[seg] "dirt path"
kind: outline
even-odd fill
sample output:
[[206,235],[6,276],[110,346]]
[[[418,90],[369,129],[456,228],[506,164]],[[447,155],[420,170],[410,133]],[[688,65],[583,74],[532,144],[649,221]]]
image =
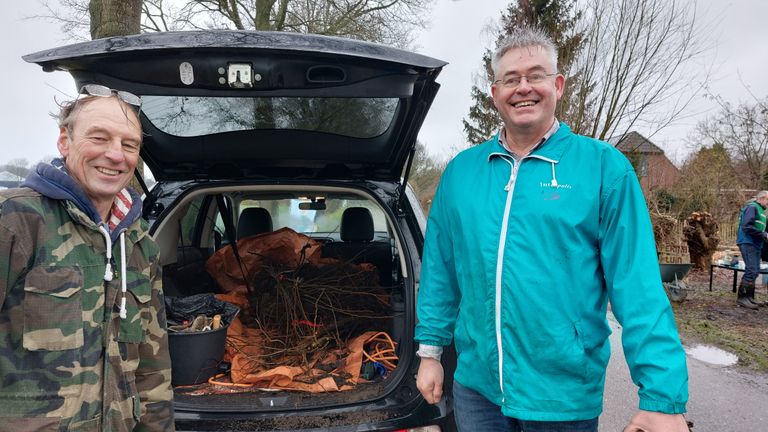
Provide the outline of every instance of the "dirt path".
[[[739,367],[768,373],[768,307],[762,307],[756,311],[736,306],[736,294],[732,292],[732,272],[725,269],[715,269],[713,275],[713,291],[709,291],[709,271],[691,271],[684,281],[691,289],[685,301],[673,304],[678,328],[684,344],[690,346],[696,343],[707,343],[731,352],[739,357]],[[760,283],[756,296],[758,301],[768,301],[768,289]]]

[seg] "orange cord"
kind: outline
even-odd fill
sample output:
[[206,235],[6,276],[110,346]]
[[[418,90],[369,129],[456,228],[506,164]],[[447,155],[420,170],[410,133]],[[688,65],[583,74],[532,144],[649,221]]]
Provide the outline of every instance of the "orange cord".
[[208,383],[211,384],[224,386],[231,387],[242,387],[246,388],[256,386],[253,384],[246,384],[230,382],[218,381],[215,379],[227,376],[226,374],[222,373],[213,376],[209,378]]
[[[370,361],[377,362],[383,365],[389,372],[396,368],[396,363],[399,359],[395,352],[395,347],[396,343],[392,341],[391,337],[385,332],[378,332],[369,338],[364,344],[363,354],[366,359]],[[371,353],[367,352],[364,346],[373,343],[372,347],[373,349]]]

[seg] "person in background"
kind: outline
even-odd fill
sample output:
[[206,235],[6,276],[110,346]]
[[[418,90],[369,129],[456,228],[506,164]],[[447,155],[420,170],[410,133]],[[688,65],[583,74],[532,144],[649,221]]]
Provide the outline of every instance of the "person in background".
[[92,431],[174,431],[170,366],[157,246],[148,235],[146,222],[141,217],[141,196],[127,186],[137,164],[143,136],[137,113],[141,102],[137,96],[98,85],[85,85],[76,100],[61,105],[57,146],[62,158],[38,165],[20,188],[0,191],[0,396],[0,430],[17,431],[87,430]]
[[442,400],[444,373],[440,360],[443,347],[454,342],[458,357],[453,388],[455,416],[460,431],[597,431],[602,405],[605,374],[610,352],[607,304],[610,299],[613,313],[623,327],[623,347],[633,380],[639,386],[639,410],[626,427],[625,432],[688,432],[684,416],[688,394],[686,357],[677,333],[673,313],[662,287],[649,215],[636,175],[627,159],[610,144],[575,134],[553,115],[566,81],[557,69],[557,50],[549,37],[539,30],[519,26],[501,43],[493,58],[494,81],[490,90],[504,125],[489,141],[459,153],[446,168],[434,197],[428,221],[417,306],[418,323],[415,334],[421,359],[416,385],[429,404]]
[[745,270],[739,285],[737,293],[737,305],[755,310],[763,304],[755,301],[755,283],[759,274],[762,248],[768,235],[766,231],[766,216],[765,211],[768,204],[768,191],[763,190],[758,193],[755,199],[747,203],[740,211],[739,226],[737,234],[737,243],[745,266]]

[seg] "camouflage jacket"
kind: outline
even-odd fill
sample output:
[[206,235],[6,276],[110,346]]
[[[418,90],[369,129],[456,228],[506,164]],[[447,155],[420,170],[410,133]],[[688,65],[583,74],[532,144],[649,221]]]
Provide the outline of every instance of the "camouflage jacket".
[[[0,199],[0,431],[173,431],[169,357],[157,246],[148,236],[146,222],[138,218],[125,231],[127,274],[120,274],[120,243],[116,241],[112,249],[117,265],[112,265],[114,278],[105,282],[106,239],[95,222],[71,201],[51,199],[29,188],[2,190]],[[122,277],[127,278],[126,319],[119,318]]]

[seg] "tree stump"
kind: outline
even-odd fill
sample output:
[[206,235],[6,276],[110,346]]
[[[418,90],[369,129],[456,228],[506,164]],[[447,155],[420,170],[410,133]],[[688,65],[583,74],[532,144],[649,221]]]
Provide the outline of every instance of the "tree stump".
[[712,260],[712,256],[716,250],[720,240],[718,234],[718,224],[709,212],[694,212],[686,220],[686,225],[683,229],[683,234],[688,245],[689,253],[691,262],[694,268],[700,269],[704,270],[708,268]]

